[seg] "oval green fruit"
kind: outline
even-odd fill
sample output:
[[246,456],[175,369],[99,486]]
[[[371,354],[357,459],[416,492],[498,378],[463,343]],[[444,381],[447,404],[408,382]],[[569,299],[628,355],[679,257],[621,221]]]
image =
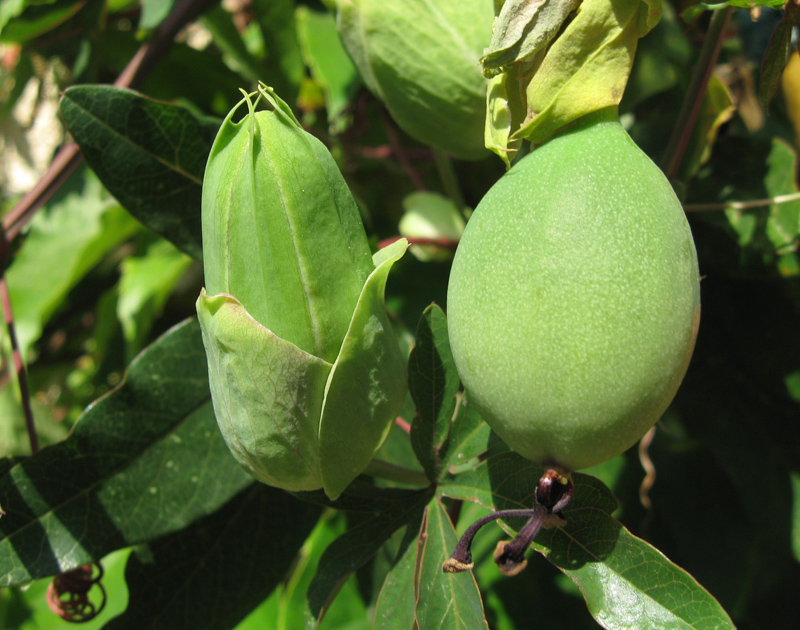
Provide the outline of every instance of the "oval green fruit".
[[448,292],[448,326],[454,359],[469,398],[496,433],[521,455],[541,463],[573,471],[604,462],[628,449],[656,422],[674,397],[689,363],[699,322],[699,274],[693,239],[682,208],[665,176],[630,138],[617,120],[615,107],[591,115],[521,160],[485,195],[468,224],[454,259]]

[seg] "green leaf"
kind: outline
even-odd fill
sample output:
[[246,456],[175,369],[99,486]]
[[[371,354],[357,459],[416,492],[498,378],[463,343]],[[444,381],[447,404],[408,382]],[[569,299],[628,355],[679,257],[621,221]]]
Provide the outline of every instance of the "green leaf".
[[442,469],[447,470],[452,473],[474,467],[479,464],[478,456],[491,449],[502,442],[491,430],[474,407],[470,406],[463,397],[460,397],[458,411],[452,425],[448,436],[439,451],[439,456]]
[[460,382],[450,348],[446,319],[443,311],[437,305],[431,305],[423,314],[418,323],[415,345],[410,355],[408,368],[409,390],[415,404],[417,415],[412,424],[411,437],[413,447],[429,478],[433,481],[437,478],[439,470],[438,450],[448,435],[457,404],[456,396]]
[[203,15],[200,21],[212,35],[214,42],[219,49],[232,60],[231,66],[250,82],[256,82],[263,77],[263,70],[259,61],[249,51],[245,45],[242,36],[233,21],[231,14],[221,6],[216,6]]
[[[772,149],[767,160],[768,169],[764,182],[765,189],[770,199],[783,195],[798,193],[797,173],[798,163],[796,152],[790,145],[781,139],[775,138],[772,142]],[[766,230],[769,239],[778,254],[784,254],[797,249],[800,232],[800,199],[786,203],[772,204],[769,208]]]
[[768,112],[770,103],[780,85],[781,79],[792,49],[792,33],[794,29],[800,22],[800,9],[793,2],[787,2],[783,18],[776,27],[770,39],[762,59],[759,81],[759,99],[764,109]]
[[[617,521],[610,516],[617,507],[617,500],[601,482],[589,476],[575,473],[575,498],[562,513],[567,522],[565,526],[541,531],[532,545],[579,587],[593,616],[604,628],[638,628],[643,617],[652,620],[660,627],[733,629],[732,623],[715,599],[688,574],[647,543],[633,536]],[[442,484],[441,491],[446,495],[475,501],[494,510],[532,507],[536,484],[542,471],[541,467],[513,453],[501,450],[489,456],[481,466],[458,476]],[[512,535],[525,523],[517,521],[503,525]]]
[[209,398],[206,367],[199,328],[195,321],[187,321],[165,334],[132,363],[122,385],[92,405],[79,420],[68,439],[15,464],[0,479],[0,494],[6,514],[0,521],[0,572],[2,585],[12,585],[55,574],[98,559],[112,550],[153,539],[180,529],[217,509],[252,480],[235,464],[217,429]]
[[329,501],[322,493],[298,493],[299,497],[335,507],[347,511],[350,524],[348,531],[328,546],[320,561],[317,572],[308,590],[307,601],[307,619],[312,623],[318,623],[325,613],[344,582],[351,574],[371,559],[396,530],[419,519],[431,496],[431,489],[416,491],[397,489],[380,489],[358,481],[349,486],[336,502]]
[[488,628],[485,618],[479,589],[471,572],[449,573],[442,572],[442,565],[449,556],[457,541],[456,533],[442,504],[437,498],[427,506],[420,535],[420,545],[416,565],[415,585],[416,605],[416,621],[419,628],[459,629],[468,630],[480,628]]
[[86,0],[57,0],[43,3],[35,2],[10,2],[7,10],[4,6],[0,18],[0,42],[25,43],[58,27],[79,11],[86,4]]
[[17,336],[22,356],[27,357],[29,350],[39,337],[44,326],[57,311],[73,287],[107,254],[137,231],[137,225],[106,192],[94,174],[87,169],[80,169],[74,173],[44,210],[38,213],[32,222],[23,245],[6,274],[10,296],[14,311]]
[[60,108],[66,124],[88,163],[111,193],[142,223],[171,241],[178,247],[195,258],[201,258],[201,186],[207,157],[220,123],[217,119],[196,116],[183,107],[153,100],[130,91],[107,86],[75,86],[65,91]]
[[357,70],[344,48],[338,35],[335,19],[331,14],[314,11],[302,5],[297,7],[295,17],[299,41],[304,60],[310,69],[313,79],[323,90],[329,123],[334,131],[341,132],[347,127],[348,121],[342,118],[343,113],[356,93],[360,83]]
[[160,239],[150,245],[142,256],[130,256],[122,261],[117,312],[127,344],[126,350],[130,360],[140,351],[149,333],[155,318],[159,316],[168,297],[193,260],[178,250],[169,242]]
[[138,28],[141,30],[149,30],[156,27],[169,15],[177,0],[141,0],[141,14],[139,19]]
[[[397,557],[382,586],[375,608],[373,626],[374,630],[408,630],[414,627],[416,602],[415,585],[415,578],[421,521],[415,520],[409,523]],[[420,520],[424,514],[420,513]]]
[[287,102],[293,103],[297,96],[300,85],[305,76],[306,72],[298,39],[295,21],[295,0],[253,0],[254,15],[262,34],[267,52],[267,64],[268,76],[260,78],[269,85]]
[[127,628],[218,629],[232,627],[254,609],[283,579],[320,515],[319,507],[302,502],[279,490],[260,484],[253,484],[216,512],[185,529],[138,548],[128,562],[126,577],[130,593],[130,602],[126,613],[104,627],[110,630]]

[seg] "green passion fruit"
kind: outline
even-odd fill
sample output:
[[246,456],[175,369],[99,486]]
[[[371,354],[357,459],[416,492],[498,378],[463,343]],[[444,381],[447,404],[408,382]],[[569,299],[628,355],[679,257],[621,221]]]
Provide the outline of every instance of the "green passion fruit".
[[515,451],[534,461],[570,472],[601,463],[627,450],[658,420],[673,398],[688,367],[698,327],[700,310],[698,262],[692,236],[682,207],[663,173],[635,144],[618,121],[616,108],[607,108],[586,117],[521,160],[497,182],[478,205],[463,234],[453,264],[448,291],[448,325],[453,355],[469,399],[496,433]]

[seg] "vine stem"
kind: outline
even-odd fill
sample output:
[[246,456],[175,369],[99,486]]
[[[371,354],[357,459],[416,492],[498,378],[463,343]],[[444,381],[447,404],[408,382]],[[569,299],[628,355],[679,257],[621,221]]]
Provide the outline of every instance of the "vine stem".
[[377,459],[372,459],[363,472],[363,474],[380,478],[408,485],[423,487],[431,486],[431,482],[423,472],[414,470],[393,464]]
[[12,349],[13,361],[19,386],[22,406],[26,422],[26,426],[30,441],[31,453],[35,453],[39,450],[38,437],[36,432],[32,410],[26,369],[18,346],[7,282],[5,277],[0,277],[0,296]]
[[[8,251],[8,244],[18,237],[22,229],[40,207],[48,201],[80,163],[82,159],[78,145],[72,141],[67,141],[59,151],[47,170],[34,187],[2,218],[2,242],[0,246],[0,255],[4,259]],[[215,0],[182,0],[157,29],[153,37],[141,46],[114,83],[114,87],[127,88],[137,88],[147,75],[171,46],[175,36],[185,25],[208,9]]]
[[684,204],[684,209],[688,212],[720,211],[730,209],[748,209],[794,202],[795,201],[800,201],[800,192],[775,196],[771,198],[735,202],[737,201],[725,202]]
[[662,162],[663,169],[668,179],[674,179],[679,170],[696,123],[707,91],[707,86],[720,52],[723,36],[728,26],[733,9],[730,5],[724,9],[714,11],[705,40],[693,73],[688,91],[663,157]]

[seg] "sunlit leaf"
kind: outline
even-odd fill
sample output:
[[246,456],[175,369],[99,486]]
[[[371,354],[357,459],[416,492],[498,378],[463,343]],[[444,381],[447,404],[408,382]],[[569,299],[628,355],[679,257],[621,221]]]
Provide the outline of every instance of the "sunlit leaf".
[[14,315],[19,344],[23,356],[27,356],[32,345],[39,337],[44,326],[65,301],[70,291],[104,256],[137,231],[137,225],[106,192],[94,174],[87,169],[79,169],[45,209],[36,216],[30,227],[24,244],[6,274]]

